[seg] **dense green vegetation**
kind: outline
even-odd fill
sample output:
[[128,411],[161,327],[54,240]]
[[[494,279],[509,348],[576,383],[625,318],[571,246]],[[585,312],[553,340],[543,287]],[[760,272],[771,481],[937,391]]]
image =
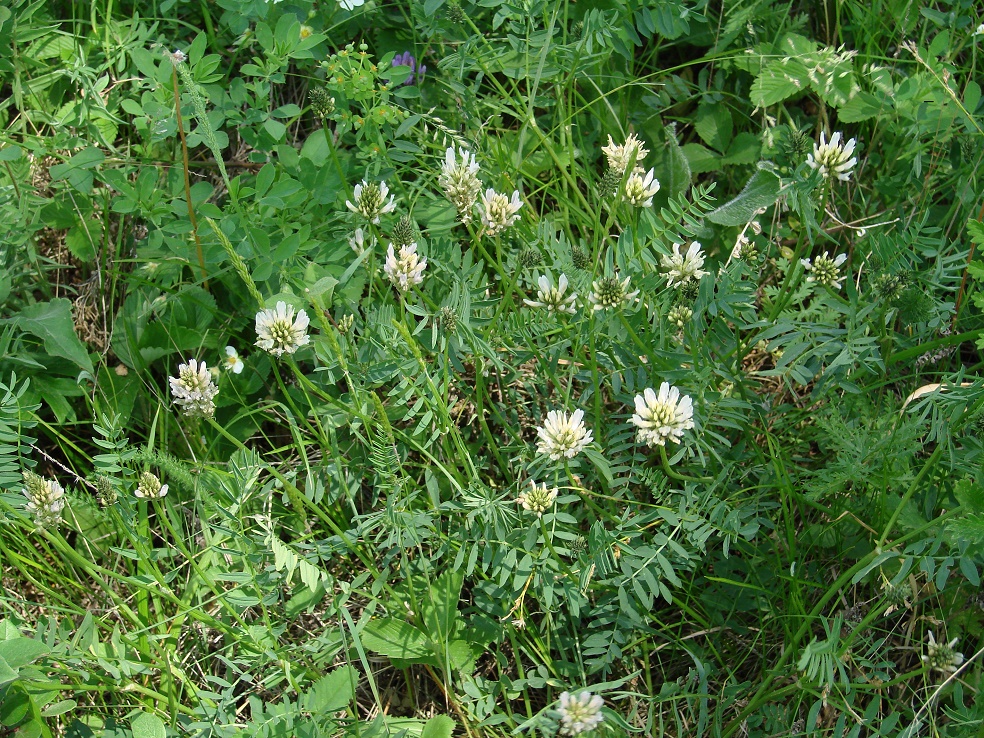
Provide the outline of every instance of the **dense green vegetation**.
[[984,108],[978,67],[984,12],[971,1],[461,0],[214,0],[11,1],[0,16],[0,736],[411,736],[942,736],[978,736],[984,724],[981,675],[984,542],[982,329]]

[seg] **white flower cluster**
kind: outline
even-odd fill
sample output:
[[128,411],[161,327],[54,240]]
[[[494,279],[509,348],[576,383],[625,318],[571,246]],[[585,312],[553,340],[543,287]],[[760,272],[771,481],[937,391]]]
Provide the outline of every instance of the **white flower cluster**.
[[40,528],[45,528],[57,525],[61,520],[65,502],[64,488],[56,481],[44,478],[30,471],[23,472],[25,487],[21,490],[27,501],[25,507],[34,517],[36,525]]
[[539,518],[550,509],[556,500],[558,493],[558,488],[556,487],[549,489],[545,483],[539,486],[532,480],[530,480],[531,489],[520,494],[516,501],[526,510],[532,512]]
[[136,489],[133,494],[138,498],[145,499],[159,499],[165,497],[168,492],[168,484],[162,484],[159,478],[151,472],[144,471],[141,475]]
[[638,207],[652,207],[653,197],[660,189],[660,182],[654,178],[654,168],[645,173],[641,168],[637,168],[629,177],[625,184],[624,193],[625,199],[632,205]]
[[817,257],[813,260],[807,259],[801,259],[801,263],[808,274],[806,281],[838,289],[842,287],[842,277],[840,273],[840,268],[847,259],[847,254],[841,254],[834,258],[829,257],[829,252],[825,251],[822,256]]
[[828,144],[825,139],[825,133],[821,131],[819,144],[814,144],[813,153],[808,155],[807,163],[813,170],[819,170],[823,178],[835,177],[839,180],[846,181],[850,180],[851,171],[858,159],[852,157],[857,141],[853,138],[842,144],[840,132],[834,132]]
[[482,196],[479,208],[486,235],[491,236],[496,236],[506,228],[512,226],[519,217],[518,212],[522,205],[518,190],[514,191],[510,200],[505,194],[497,193],[494,189],[488,188]]
[[588,430],[583,421],[584,411],[579,409],[570,415],[564,411],[555,410],[549,411],[542,427],[536,428],[539,439],[537,447],[539,453],[548,455],[552,460],[556,461],[562,458],[572,458],[585,449],[593,440],[592,432]]
[[704,260],[701,244],[695,241],[690,244],[685,254],[681,253],[682,244],[675,243],[672,249],[673,253],[669,256],[665,255],[661,256],[661,264],[667,271],[668,286],[681,286],[690,280],[698,280],[710,273],[703,270]]
[[927,653],[921,656],[922,661],[930,668],[946,673],[954,673],[964,661],[964,655],[954,650],[960,639],[954,638],[948,643],[938,643],[935,639],[933,632],[929,631],[926,647]]
[[611,135],[608,135],[608,146],[602,148],[602,152],[606,155],[609,167],[621,176],[625,173],[631,161],[636,165],[650,152],[644,146],[644,142],[637,138],[634,133],[630,133],[623,145],[616,145]]
[[625,175],[631,164],[632,168],[626,181],[622,195],[631,205],[638,207],[652,207],[653,197],[661,188],[652,168],[646,171],[644,167],[638,165],[649,152],[642,141],[630,133],[623,145],[616,145],[610,134],[608,138],[608,146],[601,148],[606,156],[609,168],[606,178],[611,180],[611,186],[615,187]]
[[560,721],[560,734],[570,736],[575,736],[597,728],[603,721],[604,717],[601,711],[604,705],[604,701],[600,695],[594,695],[589,691],[581,691],[574,695],[566,691],[560,694],[558,710]]
[[306,332],[310,321],[305,311],[301,310],[295,315],[295,308],[282,301],[278,301],[274,309],[265,309],[258,312],[255,319],[255,328],[258,338],[255,345],[278,358],[285,353],[292,354],[300,347],[309,343],[310,339]]
[[524,299],[524,304],[530,307],[539,308],[546,308],[549,313],[563,313],[574,314],[576,310],[574,303],[577,297],[576,292],[566,296],[566,291],[569,283],[566,275],[560,274],[556,288],[553,284],[552,276],[548,274],[539,276],[538,283],[537,300]]
[[346,200],[346,205],[349,210],[361,215],[369,222],[377,225],[380,221],[380,216],[391,212],[396,209],[395,196],[389,194],[389,189],[385,182],[369,182],[362,180],[361,184],[356,185],[354,189],[354,202]]
[[456,156],[454,147],[449,147],[445,153],[445,158],[438,181],[448,199],[454,204],[463,223],[468,223],[471,219],[471,211],[481,190],[482,184],[478,176],[479,166],[473,154],[464,148],[459,148],[460,162]]
[[215,405],[214,401],[219,391],[204,361],[199,364],[196,359],[190,359],[188,363],[179,365],[177,377],[170,377],[169,382],[174,403],[189,417],[199,417],[210,418],[214,415]]
[[[471,214],[482,188],[482,183],[478,175],[479,165],[474,155],[461,146],[456,153],[454,147],[449,147],[446,151],[438,181],[446,196],[454,205],[462,223],[469,223],[472,218]],[[519,218],[518,211],[523,206],[518,190],[513,191],[511,197],[497,192],[492,188],[488,188],[482,194],[478,207],[485,234],[492,238],[514,224]]]
[[403,293],[407,292],[412,286],[422,283],[423,279],[423,272],[427,265],[427,260],[418,256],[416,242],[400,246],[398,257],[394,249],[394,243],[389,243],[387,255],[384,267],[384,273],[394,285]]
[[621,307],[625,305],[631,305],[637,298],[639,290],[629,291],[630,278],[626,277],[623,281],[616,276],[599,278],[592,283],[592,291],[589,297],[589,301],[594,311]]
[[646,388],[642,395],[636,395],[634,399],[636,412],[630,420],[638,429],[638,440],[652,447],[657,445],[664,446],[667,440],[679,441],[685,430],[694,428],[692,399],[686,395],[682,395],[677,388],[664,381],[660,386],[658,394],[652,388]]

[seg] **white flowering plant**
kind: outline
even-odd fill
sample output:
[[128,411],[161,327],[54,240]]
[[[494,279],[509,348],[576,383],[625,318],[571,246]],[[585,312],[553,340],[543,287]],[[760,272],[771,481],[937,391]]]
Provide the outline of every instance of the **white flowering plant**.
[[404,733],[432,738],[524,736],[958,734],[984,720],[980,702],[984,488],[982,143],[977,24],[969,3],[878,4],[756,3],[427,2],[224,0],[162,8],[137,0],[112,4],[16,4],[0,10],[7,86],[0,166],[0,724],[13,735],[256,736]]

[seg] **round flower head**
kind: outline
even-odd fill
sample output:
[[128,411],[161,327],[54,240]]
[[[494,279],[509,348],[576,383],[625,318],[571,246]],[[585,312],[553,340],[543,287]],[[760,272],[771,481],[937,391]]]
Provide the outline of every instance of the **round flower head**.
[[532,480],[530,480],[530,490],[524,492],[517,498],[517,502],[526,510],[534,513],[539,518],[553,506],[558,494],[558,487],[548,489],[546,484],[538,485]]
[[438,181],[446,196],[455,206],[463,223],[468,223],[471,219],[471,210],[479,195],[482,184],[478,177],[479,166],[473,155],[463,147],[459,149],[460,161],[456,158],[454,147],[448,147],[445,153],[445,158]]
[[634,154],[634,161],[639,164],[649,152],[635,135],[630,133],[623,145],[619,146],[615,144],[612,136],[608,135],[608,146],[601,149],[606,156],[610,170],[615,171],[620,178],[625,173]]
[[946,673],[954,673],[963,662],[964,658],[963,654],[955,651],[954,648],[960,639],[955,638],[947,644],[937,643],[933,633],[928,631],[928,641],[926,645],[927,653],[922,655],[921,659],[930,668]]
[[579,409],[570,415],[563,411],[555,410],[548,412],[543,427],[538,427],[537,432],[539,439],[537,449],[539,453],[548,455],[554,461],[564,458],[572,458],[585,449],[593,440],[592,432],[587,429],[583,421],[583,411]]
[[295,308],[282,301],[278,301],[275,308],[261,310],[256,314],[255,327],[258,338],[255,345],[273,355],[279,357],[285,353],[292,354],[301,346],[308,344],[310,339],[306,332],[309,322],[309,318],[304,310],[300,310],[295,317]]
[[539,276],[538,283],[537,300],[524,299],[524,304],[530,307],[540,307],[545,308],[551,313],[556,312],[574,314],[576,310],[574,303],[577,297],[576,293],[566,296],[565,295],[569,283],[566,275],[560,274],[556,289],[553,284],[552,277],[548,274]]
[[644,173],[639,169],[631,174],[625,184],[625,198],[631,205],[641,207],[652,207],[653,197],[660,189],[660,182],[654,178],[654,168]]
[[594,310],[600,310],[619,307],[633,303],[640,292],[637,290],[629,292],[630,277],[620,281],[617,276],[608,276],[594,281],[592,285],[592,291],[588,299]]
[[665,255],[661,257],[661,265],[667,270],[668,286],[683,285],[691,280],[698,280],[710,273],[700,268],[705,264],[700,242],[693,241],[685,254],[681,254],[681,244],[674,243],[671,256]]
[[178,368],[178,377],[168,377],[174,403],[189,417],[202,417],[209,418],[213,416],[215,408],[214,400],[218,393],[218,388],[212,380],[212,376],[205,362],[198,363],[196,359],[190,359],[187,364],[181,364]]
[[398,258],[391,242],[388,247],[387,255],[383,271],[393,284],[404,294],[414,285],[422,283],[423,279],[423,272],[427,265],[426,259],[421,259],[416,252],[417,247],[416,243],[400,246]]
[[483,195],[479,206],[482,222],[485,227],[487,235],[493,236],[497,235],[506,228],[512,226],[519,217],[517,213],[523,204],[519,197],[519,190],[513,191],[511,199],[507,199],[506,195],[498,193],[493,188],[488,188]]
[[225,369],[234,373],[235,374],[240,374],[244,368],[244,363],[233,346],[226,346],[225,351],[226,357],[223,363]]
[[667,440],[679,441],[685,430],[694,428],[692,399],[688,396],[681,395],[678,389],[663,381],[657,394],[652,388],[645,388],[643,395],[636,395],[634,399],[636,412],[630,420],[638,429],[637,439],[652,447],[658,445],[663,446]]
[[346,206],[350,211],[360,214],[367,220],[375,224],[380,222],[380,215],[387,214],[396,209],[395,196],[389,195],[389,189],[385,182],[368,182],[364,180],[354,188],[354,202],[346,200]]
[[570,736],[575,736],[594,729],[603,722],[604,717],[601,711],[604,705],[604,701],[600,695],[593,695],[588,691],[582,691],[574,695],[565,691],[560,694],[558,709],[560,720],[560,734]]
[[825,139],[825,133],[821,131],[819,144],[814,144],[813,154],[808,154],[807,163],[813,170],[819,170],[823,178],[835,177],[842,181],[849,181],[852,169],[857,162],[856,158],[852,156],[857,142],[853,137],[845,144],[841,144],[841,132],[834,132],[828,144]]
[[25,486],[22,490],[22,494],[27,498],[26,510],[33,514],[37,526],[41,528],[57,525],[61,520],[65,502],[64,490],[57,481],[46,479],[30,471],[23,472]]
[[159,499],[165,497],[168,492],[168,484],[162,485],[159,478],[150,472],[145,471],[141,474],[138,485],[134,493],[137,498]]
[[808,273],[807,282],[815,282],[821,285],[838,289],[842,287],[842,277],[840,273],[840,268],[847,259],[847,254],[841,254],[834,258],[829,257],[829,252],[825,252],[812,261],[808,259],[801,259],[801,264]]

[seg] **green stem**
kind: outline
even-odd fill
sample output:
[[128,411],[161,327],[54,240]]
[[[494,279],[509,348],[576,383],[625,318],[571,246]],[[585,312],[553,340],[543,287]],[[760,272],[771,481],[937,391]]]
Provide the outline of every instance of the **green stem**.
[[667,476],[678,481],[699,483],[702,482],[709,482],[713,481],[713,477],[695,477],[687,475],[674,471],[669,463],[665,448],[662,444],[659,448],[659,452],[662,469]]

